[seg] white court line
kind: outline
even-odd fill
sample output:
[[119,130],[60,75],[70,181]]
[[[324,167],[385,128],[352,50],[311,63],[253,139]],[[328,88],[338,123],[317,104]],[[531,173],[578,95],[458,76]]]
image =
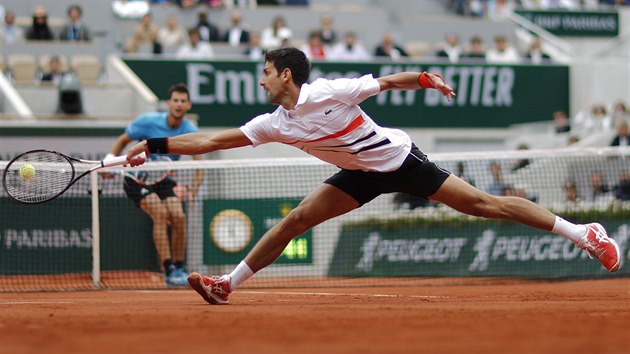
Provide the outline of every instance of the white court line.
[[316,296],[346,296],[369,297],[377,297],[400,298],[415,298],[436,299],[449,298],[446,296],[414,295],[406,295],[384,294],[376,294],[354,293],[338,293],[316,292],[289,292],[267,291],[238,291],[238,293],[254,294],[271,295],[293,295]]
[[30,301],[14,302],[8,301],[10,302],[0,302],[0,305],[20,305],[41,304],[72,304],[76,302],[71,301]]

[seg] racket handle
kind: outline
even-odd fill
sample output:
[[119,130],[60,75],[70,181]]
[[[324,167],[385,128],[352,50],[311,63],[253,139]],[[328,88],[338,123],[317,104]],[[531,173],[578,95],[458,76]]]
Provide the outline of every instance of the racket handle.
[[[101,163],[102,167],[106,167],[117,166],[128,164],[127,158],[126,155],[122,155],[104,159]],[[143,152],[136,156],[141,158],[146,159],[146,154],[147,153]]]

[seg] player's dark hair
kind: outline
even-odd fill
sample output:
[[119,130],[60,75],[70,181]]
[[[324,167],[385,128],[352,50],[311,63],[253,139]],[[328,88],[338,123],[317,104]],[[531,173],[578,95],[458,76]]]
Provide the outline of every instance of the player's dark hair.
[[288,68],[292,74],[293,82],[300,88],[302,84],[306,83],[310,75],[310,62],[304,53],[298,49],[291,47],[286,47],[268,51],[265,55],[265,62],[272,63],[275,67],[279,75],[284,69]]
[[183,93],[187,95],[187,99],[190,100],[190,95],[189,91],[187,87],[184,83],[180,83],[173,85],[169,88],[168,95],[168,99],[170,100],[172,96],[173,92]]

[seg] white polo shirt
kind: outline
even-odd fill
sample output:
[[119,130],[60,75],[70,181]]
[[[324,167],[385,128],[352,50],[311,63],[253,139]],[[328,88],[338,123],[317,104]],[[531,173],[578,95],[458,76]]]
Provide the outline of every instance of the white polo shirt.
[[369,74],[359,78],[349,79],[345,78],[332,80],[318,79],[311,84],[302,84],[297,104],[293,110],[287,110],[280,105],[273,113],[267,113],[256,117],[239,129],[252,141],[253,146],[271,142],[284,143],[300,149],[311,155],[344,169],[383,172],[393,171],[399,168],[411,150],[411,141],[409,136],[401,130],[379,127],[358,105],[361,101],[380,93],[379,82]]

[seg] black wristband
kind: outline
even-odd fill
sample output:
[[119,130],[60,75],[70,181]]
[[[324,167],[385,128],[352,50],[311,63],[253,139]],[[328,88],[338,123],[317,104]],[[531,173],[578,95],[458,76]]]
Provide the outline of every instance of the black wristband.
[[150,138],[146,140],[149,151],[152,155],[154,153],[163,154],[167,154],[168,152],[168,138],[166,137],[164,138]]

